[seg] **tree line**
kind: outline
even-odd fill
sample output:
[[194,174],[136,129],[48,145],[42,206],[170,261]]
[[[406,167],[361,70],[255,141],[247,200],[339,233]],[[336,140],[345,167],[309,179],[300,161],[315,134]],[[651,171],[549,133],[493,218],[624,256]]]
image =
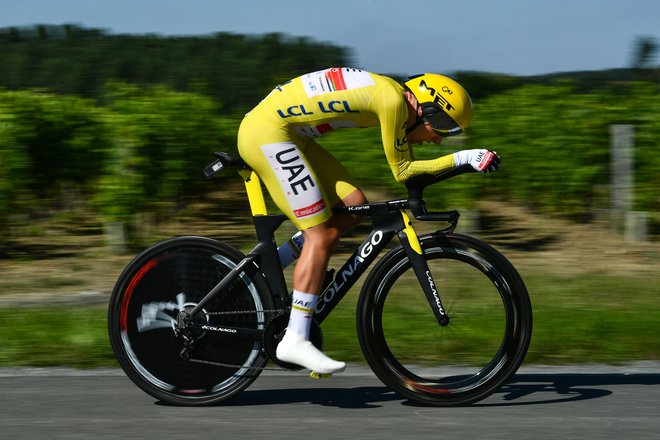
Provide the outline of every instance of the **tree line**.
[[212,97],[223,106],[218,110],[227,113],[249,109],[276,85],[301,74],[335,65],[346,65],[349,57],[349,49],[313,41],[307,38],[296,38],[276,33],[252,36],[227,33],[220,33],[204,36],[192,36],[166,37],[154,35],[115,35],[99,29],[92,29],[69,25],[59,26],[39,25],[34,27],[0,29],[0,87],[11,89],[44,88],[57,93],[99,99],[103,97],[105,83],[112,80],[141,85],[163,84],[174,90],[199,93]]
[[[220,32],[202,36],[174,36],[113,34],[105,30],[71,25],[41,25],[0,28],[0,86],[11,90],[41,88],[57,93],[102,100],[105,84],[109,81],[119,81],[143,86],[161,84],[178,91],[198,93],[210,96],[220,104],[218,111],[225,113],[239,113],[248,110],[276,85],[301,74],[333,66],[352,65],[350,49],[301,37],[291,37],[283,34],[245,35]],[[581,91],[587,92],[615,81],[639,80],[660,83],[660,68],[652,62],[658,47],[653,38],[645,37],[635,42],[635,55],[630,69],[614,69],[597,72],[572,72],[526,77],[480,72],[460,71],[451,73],[478,100],[528,84],[549,84],[562,79],[574,80]],[[404,76],[389,74],[400,81]]]
[[[191,197],[220,188],[223,181],[208,183],[200,175],[214,150],[233,150],[243,109],[226,104],[242,96],[241,106],[251,107],[275,85],[301,72],[344,63],[347,52],[339,48],[326,54],[319,45],[287,40],[280,36],[253,37],[218,35],[201,39],[187,38],[172,44],[179,46],[177,65],[166,73],[156,72],[164,60],[147,60],[145,45],[150,40],[165,54],[160,37],[126,38],[125,47],[109,41],[106,34],[73,27],[58,34],[47,29],[26,35],[0,31],[0,111],[0,245],[10,239],[13,229],[62,205],[62,200],[72,193],[87,203],[99,222],[131,223],[131,219],[143,212],[164,216]],[[608,208],[609,162],[609,125],[622,123],[635,125],[635,209],[651,212],[652,232],[660,232],[660,147],[660,87],[657,81],[643,80],[618,72],[596,72],[597,80],[557,78],[529,79],[463,72],[460,79],[475,96],[475,116],[469,134],[442,144],[415,149],[419,158],[431,158],[463,148],[494,148],[503,158],[501,169],[487,180],[465,175],[427,191],[430,202],[444,207],[469,206],[484,197],[503,198],[530,205],[539,210],[588,221],[596,210]],[[320,141],[350,169],[364,187],[378,185],[393,193],[406,194],[393,180],[383,155],[378,130],[367,129],[333,133]],[[200,53],[229,51],[253,46],[254,50],[242,54],[240,62],[218,56],[195,58]],[[208,77],[197,84],[189,72],[216,72],[218,88],[212,94]],[[75,53],[93,56],[66,70],[66,61]],[[129,70],[134,68],[135,76],[112,76],[121,63]],[[45,49],[34,49],[45,43],[56,52],[69,54],[60,60]],[[29,74],[30,57],[44,72]],[[73,81],[69,78],[95,78],[94,85]],[[5,51],[5,47],[25,45],[22,50]],[[121,56],[102,51],[113,46]],[[289,55],[290,44],[301,50]],[[233,38],[243,44],[226,45]],[[229,174],[220,179],[237,179]],[[192,50],[199,43],[200,52]]]

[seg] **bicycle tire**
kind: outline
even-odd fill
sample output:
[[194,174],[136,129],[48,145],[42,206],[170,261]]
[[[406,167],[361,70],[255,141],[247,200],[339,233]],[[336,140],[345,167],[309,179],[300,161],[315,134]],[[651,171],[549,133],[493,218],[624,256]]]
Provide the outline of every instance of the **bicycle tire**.
[[491,395],[509,380],[523,362],[531,339],[532,313],[528,292],[518,272],[506,258],[492,247],[476,239],[458,234],[436,234],[420,237],[426,260],[450,321],[446,327],[441,327],[433,313],[404,251],[400,246],[390,251],[372,270],[362,289],[357,306],[357,325],[360,344],[366,359],[377,377],[392,390],[416,403],[433,406],[456,406],[472,404]]
[[[136,385],[155,398],[174,405],[197,406],[214,404],[238,394],[255,380],[268,360],[262,348],[263,341],[241,339],[226,333],[206,331],[196,335],[192,357],[233,366],[212,365],[183,359],[180,353],[183,345],[174,332],[176,318],[181,308],[194,306],[230,271],[243,259],[243,254],[229,245],[203,237],[179,237],[156,244],[140,254],[126,267],[115,285],[109,305],[108,326],[112,349],[123,370]],[[236,280],[205,307],[202,319],[215,326],[240,326],[263,331],[266,324],[265,311],[272,308],[268,287],[257,271],[253,274],[241,273]],[[207,313],[252,311],[248,313],[216,315]]]

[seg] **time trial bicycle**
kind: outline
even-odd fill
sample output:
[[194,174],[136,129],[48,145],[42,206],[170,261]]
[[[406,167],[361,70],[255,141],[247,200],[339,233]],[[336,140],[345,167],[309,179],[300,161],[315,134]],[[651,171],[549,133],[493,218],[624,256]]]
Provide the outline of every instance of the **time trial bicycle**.
[[[357,332],[363,355],[376,376],[392,390],[417,403],[436,406],[466,405],[484,399],[502,387],[522,364],[531,339],[532,313],[528,292],[517,270],[501,253],[480,240],[454,232],[459,218],[458,211],[428,212],[422,196],[427,186],[473,170],[470,165],[437,175],[420,175],[407,180],[408,198],[332,209],[336,215],[360,215],[369,217],[374,228],[324,287],[315,312],[310,340],[320,349],[323,341],[320,325],[395,236],[401,241],[379,260],[365,279],[357,304]],[[244,179],[258,243],[246,255],[225,242],[198,236],[177,237],[154,245],[135,257],[122,272],[112,292],[108,316],[109,336],[115,356],[128,377],[149,395],[171,404],[191,406],[215,404],[238,394],[253,382],[271,361],[277,368],[298,369],[303,367],[279,361],[275,355],[277,345],[286,330],[291,302],[274,235],[286,217],[280,214],[268,215],[259,177],[237,154],[215,153],[218,158],[203,171],[209,178],[226,168],[236,168]],[[417,236],[406,210],[418,220],[446,223],[446,227],[433,233]]]

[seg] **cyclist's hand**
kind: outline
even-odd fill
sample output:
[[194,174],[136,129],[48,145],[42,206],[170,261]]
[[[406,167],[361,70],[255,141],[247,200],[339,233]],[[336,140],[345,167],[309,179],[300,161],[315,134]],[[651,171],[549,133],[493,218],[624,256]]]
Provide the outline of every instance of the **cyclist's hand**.
[[470,150],[464,150],[454,153],[454,161],[456,167],[468,164],[472,166],[474,170],[482,173],[486,173],[497,170],[500,163],[501,159],[496,152],[485,149],[472,149]]

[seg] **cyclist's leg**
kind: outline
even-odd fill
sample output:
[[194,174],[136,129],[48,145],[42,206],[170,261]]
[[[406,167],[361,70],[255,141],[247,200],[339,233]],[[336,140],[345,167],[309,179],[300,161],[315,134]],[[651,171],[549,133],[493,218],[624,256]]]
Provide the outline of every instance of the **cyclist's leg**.
[[[359,216],[334,216],[309,228],[302,227],[306,242],[294,271],[294,301],[298,298],[310,300],[309,304],[313,306],[308,315],[303,315],[301,319],[311,320],[325,277],[329,259],[335,248],[341,234],[356,225],[363,218]],[[319,145],[310,139],[305,141],[304,150],[307,162],[316,172],[316,176],[328,202],[331,206],[360,204],[367,202],[364,194],[358,189],[351,176],[335,158]],[[291,350],[290,339],[285,337],[277,355],[292,356],[288,359],[296,359],[296,355],[305,357],[295,363],[302,363],[311,359],[317,359],[316,366],[309,368],[318,373],[342,371],[345,367],[344,363],[334,361],[326,357],[321,358],[298,348]],[[301,320],[296,321],[293,312],[287,333]],[[316,296],[312,297],[300,292],[312,292]]]
[[[264,143],[264,127],[259,131],[249,130],[260,135],[241,136],[243,128],[239,132],[239,151],[244,160],[258,173],[278,207],[291,219],[298,228],[304,231],[306,242],[294,273],[293,307],[287,333],[278,346],[277,355],[281,360],[298,364],[318,373],[330,373],[343,370],[346,364],[330,359],[312,345],[308,339],[310,326],[329,257],[339,237],[339,228],[332,217],[331,206],[342,201],[337,189],[341,185],[346,192],[344,185],[333,184],[328,186],[330,192],[326,191],[304,152],[308,151],[316,158],[316,149],[321,147],[310,139],[305,139],[271,128],[269,138]],[[339,176],[348,175],[340,164],[334,175]],[[324,169],[332,165],[324,162],[318,169]],[[334,174],[330,172],[325,178]]]
[[[359,223],[362,216],[334,216],[318,224],[304,229],[305,244],[302,251],[294,272],[294,288],[301,291],[320,293],[325,277],[325,273],[329,259],[336,246],[340,236],[345,232]],[[366,199],[362,191],[356,185],[353,178],[338,160],[312,139],[305,139],[304,149],[306,160],[315,171],[318,180],[325,193],[329,203],[333,206],[344,205],[353,205],[365,203]]]

